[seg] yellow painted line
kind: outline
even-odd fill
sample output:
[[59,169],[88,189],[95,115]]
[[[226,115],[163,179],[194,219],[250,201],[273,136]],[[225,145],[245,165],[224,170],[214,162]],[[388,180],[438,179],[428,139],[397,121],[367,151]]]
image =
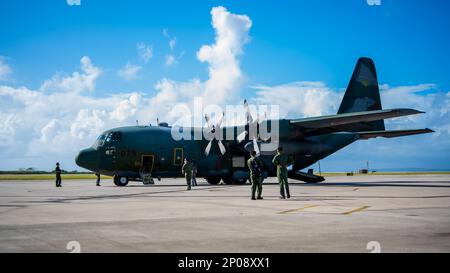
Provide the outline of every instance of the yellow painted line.
[[288,210],[277,213],[279,214],[287,214],[297,212],[310,208],[316,207],[319,205],[310,205],[300,208]]
[[350,214],[364,210],[370,207],[371,206],[362,206],[364,207],[360,207],[346,212],[342,213],[342,215],[350,215]]

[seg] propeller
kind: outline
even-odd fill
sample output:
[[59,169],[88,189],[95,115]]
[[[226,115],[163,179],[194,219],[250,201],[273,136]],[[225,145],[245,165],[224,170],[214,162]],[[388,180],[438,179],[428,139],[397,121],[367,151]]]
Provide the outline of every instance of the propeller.
[[[258,115],[259,116],[255,119],[253,118],[250,112],[249,106],[247,101],[245,98],[244,103],[244,107],[246,114],[246,125],[250,127],[256,126],[256,130],[251,130],[252,132],[252,136],[251,136],[253,144],[253,147],[257,154],[260,154],[258,143],[259,136],[258,132],[259,124],[261,124],[267,117],[266,113],[264,113],[264,118],[260,119],[262,118]],[[244,132],[239,135],[238,134],[237,140],[238,138],[238,142],[242,142],[245,138],[248,133],[249,132],[245,131]]]
[[224,145],[221,140],[217,139],[216,133],[220,130],[223,119],[225,114],[223,112],[221,116],[216,124],[212,124],[210,118],[205,113],[205,118],[208,128],[210,128],[210,132],[212,135],[213,136],[207,145],[205,149],[205,155],[208,156],[210,152],[212,146],[212,142],[215,138],[218,142],[218,145],[221,153],[225,155],[226,149]]

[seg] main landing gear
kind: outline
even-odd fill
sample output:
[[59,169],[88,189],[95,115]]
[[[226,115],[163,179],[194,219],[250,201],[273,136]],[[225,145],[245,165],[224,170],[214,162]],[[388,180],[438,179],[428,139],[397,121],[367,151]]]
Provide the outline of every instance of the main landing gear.
[[129,181],[127,177],[120,176],[116,175],[115,177],[114,175],[113,181],[116,186],[122,187],[127,186],[127,185]]

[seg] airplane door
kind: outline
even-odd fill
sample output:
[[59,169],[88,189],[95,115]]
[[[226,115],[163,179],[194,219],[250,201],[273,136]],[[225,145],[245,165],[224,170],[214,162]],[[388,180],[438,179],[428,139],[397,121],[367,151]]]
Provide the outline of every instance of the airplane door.
[[146,173],[150,173],[153,171],[154,163],[154,155],[142,155],[141,162],[141,168],[140,172],[146,174]]

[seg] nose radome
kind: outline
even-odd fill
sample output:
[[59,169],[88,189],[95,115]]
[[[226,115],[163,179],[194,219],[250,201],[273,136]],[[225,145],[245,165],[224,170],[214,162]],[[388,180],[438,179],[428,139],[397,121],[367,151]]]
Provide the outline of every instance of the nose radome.
[[80,166],[80,161],[81,163],[80,159],[81,155],[81,150],[77,156],[76,155],[75,161],[78,166]]
[[98,154],[96,150],[92,148],[88,148],[80,151],[78,155],[76,156],[75,161],[78,166],[85,168],[89,170],[94,171],[97,169],[98,161]]

